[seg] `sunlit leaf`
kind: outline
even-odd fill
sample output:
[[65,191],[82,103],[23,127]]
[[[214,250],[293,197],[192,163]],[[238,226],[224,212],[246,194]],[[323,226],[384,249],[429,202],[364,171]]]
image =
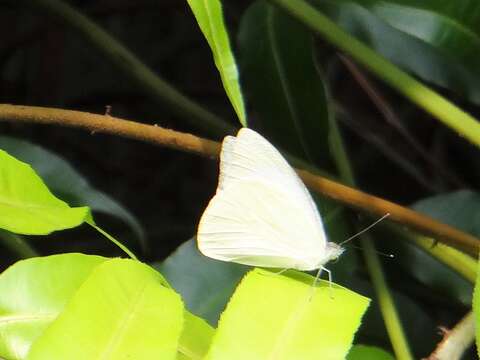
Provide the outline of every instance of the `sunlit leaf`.
[[204,35],[212,51],[215,63],[221,77],[224,88],[233,106],[242,125],[246,126],[247,122],[244,103],[239,81],[239,76],[236,62],[231,47],[227,31],[224,23],[221,3],[220,0],[187,0]]
[[14,158],[4,151],[0,149],[0,228],[16,233],[33,235],[48,234],[54,231],[75,227],[92,218],[88,207],[80,207],[72,208],[54,196],[40,178],[30,166]]
[[394,360],[394,357],[389,353],[384,350],[377,347],[362,345],[354,345],[350,351],[346,359],[349,360]]
[[360,324],[361,318],[368,306],[369,299],[334,284],[322,281],[318,287],[312,287],[314,278],[298,272],[290,272],[288,277],[260,269],[256,269],[246,275],[240,284],[222,316],[211,347],[206,359],[344,359],[350,348],[354,335]]
[[178,355],[177,360],[184,359],[202,359],[206,354],[208,350],[215,331],[206,321],[194,315],[187,311],[184,312],[184,324],[178,347]]
[[111,259],[96,267],[68,303],[64,310],[33,345],[29,354],[29,359],[137,359],[176,359],[178,343],[183,325],[183,305],[179,296],[170,289],[163,285],[163,278],[154,270],[138,261],[123,259]]
[[103,257],[79,254],[64,254],[33,258],[17,262],[0,275],[0,358],[16,360],[24,359],[32,343],[36,340],[63,309],[69,300],[89,275],[93,269],[107,259]]
[[33,168],[42,179],[51,191],[63,200],[74,206],[88,205],[94,211],[105,213],[123,220],[135,233],[144,248],[146,247],[144,231],[139,223],[130,212],[117,202],[104,193],[97,190],[91,186],[85,178],[72,167],[69,163],[59,156],[49,151],[42,147],[23,140],[5,136],[0,136],[0,148],[7,151],[10,154],[18,159],[27,163]]

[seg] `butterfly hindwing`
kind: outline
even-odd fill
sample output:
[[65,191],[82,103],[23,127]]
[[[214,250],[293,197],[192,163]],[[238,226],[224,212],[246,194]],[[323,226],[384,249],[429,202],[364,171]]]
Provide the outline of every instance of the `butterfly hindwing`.
[[314,270],[324,254],[325,248],[324,233],[319,231],[312,219],[304,214],[304,209],[290,196],[283,193],[276,187],[257,180],[253,181],[246,180],[230,184],[228,190],[218,192],[210,202],[201,219],[197,236],[198,244],[201,252],[207,256],[220,260],[229,261],[255,266],[287,268],[295,268],[301,270]]

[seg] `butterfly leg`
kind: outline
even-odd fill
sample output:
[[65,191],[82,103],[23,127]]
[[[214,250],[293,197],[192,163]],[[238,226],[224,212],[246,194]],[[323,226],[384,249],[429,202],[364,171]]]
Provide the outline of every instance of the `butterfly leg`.
[[321,273],[324,268],[320,267],[322,268],[319,268],[311,287],[310,295],[309,299],[310,301],[313,296],[315,291],[316,286],[321,275]]
[[289,270],[289,268],[285,268],[277,272],[275,272],[271,271],[276,275],[280,275],[288,270]]
[[329,288],[330,296],[333,300],[332,285],[332,278],[331,271],[323,267],[321,267],[320,270],[325,270],[323,271],[327,272],[329,281]]

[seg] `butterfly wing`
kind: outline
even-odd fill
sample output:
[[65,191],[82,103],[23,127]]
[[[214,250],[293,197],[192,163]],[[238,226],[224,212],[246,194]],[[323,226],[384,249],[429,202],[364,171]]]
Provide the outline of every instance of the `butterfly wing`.
[[292,197],[279,191],[278,187],[257,180],[246,180],[230,183],[227,190],[218,192],[210,202],[200,221],[197,235],[198,247],[203,254],[212,258],[225,261],[230,261],[253,266],[291,268],[302,270],[311,270],[316,269],[322,250],[315,241],[304,241],[309,237],[324,236],[317,233],[308,218],[303,216],[305,211]]
[[304,184],[280,153],[263,137],[250,129],[242,128],[236,137],[226,137],[222,147],[219,182],[216,194],[205,211],[200,222],[197,240],[201,251],[207,256],[221,260],[256,266],[294,268],[301,270],[311,270],[326,262],[327,242],[322,222],[315,204]]

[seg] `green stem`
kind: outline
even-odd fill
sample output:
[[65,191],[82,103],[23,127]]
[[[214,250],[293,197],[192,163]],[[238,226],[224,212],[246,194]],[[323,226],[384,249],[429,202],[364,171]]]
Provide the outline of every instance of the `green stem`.
[[87,223],[111,241],[127,254],[130,258],[134,260],[138,260],[138,259],[132,251],[131,251],[124,245],[119,241],[105,231],[94,223],[93,221],[87,221]]
[[28,243],[22,236],[4,230],[0,230],[0,243],[7,248],[13,253],[17,255],[19,258],[24,259],[39,256],[39,255]]
[[412,240],[415,244],[446,265],[455,271],[467,280],[473,284],[475,284],[477,276],[477,262],[472,257],[446,245],[439,243],[435,244],[436,242],[434,239],[422,236],[414,236]]
[[83,36],[86,40],[98,50],[111,62],[138,84],[155,101],[168,104],[174,112],[197,128],[201,128],[217,136],[223,136],[234,131],[234,127],[219,117],[204,108],[182,94],[157,75],[124,46],[92,21],[69,5],[59,0],[24,0],[25,3],[32,4],[46,11],[60,19],[67,25]]
[[364,257],[373,283],[387,331],[390,338],[395,355],[395,358],[401,360],[413,360],[405,334],[392,297],[382,270],[372,239],[368,236],[361,239]]
[[348,54],[406,97],[445,124],[476,145],[480,147],[480,123],[473,117],[459,108],[443,97],[397,67],[355,38],[351,36],[320,12],[303,0],[270,0],[309,27],[341,50]]
[[437,242],[432,238],[415,234],[405,229],[388,224],[384,224],[389,231],[414,244],[456,272],[468,281],[473,284],[476,282],[477,274],[477,261],[472,257],[447,245]]
[[[367,234],[360,235],[360,241],[362,245],[362,250],[369,273],[378,299],[379,305],[390,340],[397,359],[402,360],[413,360],[405,334],[391,294],[388,287],[378,256],[373,243],[373,239]],[[347,185],[354,186],[355,180],[341,136],[339,129],[335,120],[331,117],[330,126],[330,147],[338,168],[341,178]]]

